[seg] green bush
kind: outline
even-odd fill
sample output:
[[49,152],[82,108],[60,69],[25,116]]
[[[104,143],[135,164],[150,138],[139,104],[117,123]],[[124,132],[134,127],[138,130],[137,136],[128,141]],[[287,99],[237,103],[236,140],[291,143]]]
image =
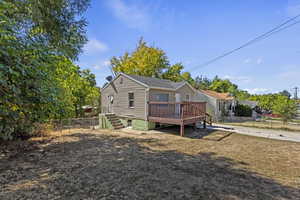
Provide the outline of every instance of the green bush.
[[252,116],[252,110],[250,106],[246,105],[238,104],[235,108],[235,116],[250,117]]

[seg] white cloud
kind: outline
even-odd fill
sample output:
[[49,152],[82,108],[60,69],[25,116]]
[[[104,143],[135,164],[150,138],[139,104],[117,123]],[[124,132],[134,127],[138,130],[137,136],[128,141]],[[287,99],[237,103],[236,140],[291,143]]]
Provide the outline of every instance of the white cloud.
[[262,63],[263,61],[263,59],[262,58],[258,58],[256,61],[256,62],[258,65]]
[[289,1],[287,8],[286,6],[286,11],[288,16],[293,17],[299,14],[300,12],[300,0],[295,0],[293,1]]
[[259,65],[260,64],[263,62],[263,58],[251,59],[252,58],[247,58],[242,62],[245,64],[247,64],[254,63]]
[[93,53],[104,52],[108,50],[108,46],[104,43],[96,39],[92,39],[88,41],[88,42],[84,47],[84,52],[87,53]]
[[93,68],[96,70],[100,70],[98,69],[104,68],[110,66],[110,61],[108,60],[104,60],[106,61],[103,61],[98,64],[93,65]]
[[226,75],[222,78],[227,79],[231,80],[229,81],[237,82],[241,82],[248,83],[252,81],[253,80],[249,77],[245,76],[234,76]]
[[251,60],[252,59],[248,58],[244,60],[245,65],[246,64],[251,62]]
[[247,91],[251,94],[264,94],[272,92],[271,91],[271,90],[264,88],[253,88],[251,89],[244,89]]
[[150,22],[150,17],[147,11],[147,9],[145,5],[132,4],[130,5],[126,3],[122,0],[110,0],[106,2],[108,2],[108,6],[111,10],[115,16],[117,18],[127,25],[128,27],[133,28],[141,29],[143,30],[147,28]]

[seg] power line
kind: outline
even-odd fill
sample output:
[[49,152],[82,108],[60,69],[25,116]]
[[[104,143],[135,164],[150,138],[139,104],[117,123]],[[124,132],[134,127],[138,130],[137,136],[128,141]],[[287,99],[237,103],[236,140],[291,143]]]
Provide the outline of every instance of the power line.
[[[285,25],[293,21],[300,16],[300,14],[293,17],[291,18],[279,25],[263,34],[259,36],[258,36],[242,45],[234,49],[220,55],[198,66],[196,67],[198,68],[200,68],[208,65],[218,60],[231,54],[235,52],[252,44],[267,38],[271,36],[272,35],[299,23],[300,23],[300,21],[295,22],[286,26]],[[195,67],[194,68],[193,66],[192,71]]]

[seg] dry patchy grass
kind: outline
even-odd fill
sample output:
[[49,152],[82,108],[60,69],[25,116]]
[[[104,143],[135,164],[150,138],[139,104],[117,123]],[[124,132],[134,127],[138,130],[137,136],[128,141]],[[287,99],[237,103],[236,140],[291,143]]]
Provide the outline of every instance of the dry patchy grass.
[[236,134],[227,135],[220,131],[212,132],[200,132],[202,140],[190,129],[184,138],[178,136],[178,129],[168,129],[163,132],[155,131],[144,132],[136,131],[128,131],[124,132],[103,130],[94,131],[86,130],[74,130],[62,132],[55,132],[43,138],[33,138],[27,141],[1,143],[0,152],[0,199],[300,199],[300,143],[273,140]]

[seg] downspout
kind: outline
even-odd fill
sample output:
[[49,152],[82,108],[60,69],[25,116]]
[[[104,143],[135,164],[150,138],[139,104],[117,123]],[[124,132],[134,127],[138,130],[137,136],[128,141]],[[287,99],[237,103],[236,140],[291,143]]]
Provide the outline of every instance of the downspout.
[[146,87],[145,94],[145,120],[148,121],[148,112],[149,114],[148,104],[149,98],[148,100],[149,94],[149,90],[151,89],[147,88]]

